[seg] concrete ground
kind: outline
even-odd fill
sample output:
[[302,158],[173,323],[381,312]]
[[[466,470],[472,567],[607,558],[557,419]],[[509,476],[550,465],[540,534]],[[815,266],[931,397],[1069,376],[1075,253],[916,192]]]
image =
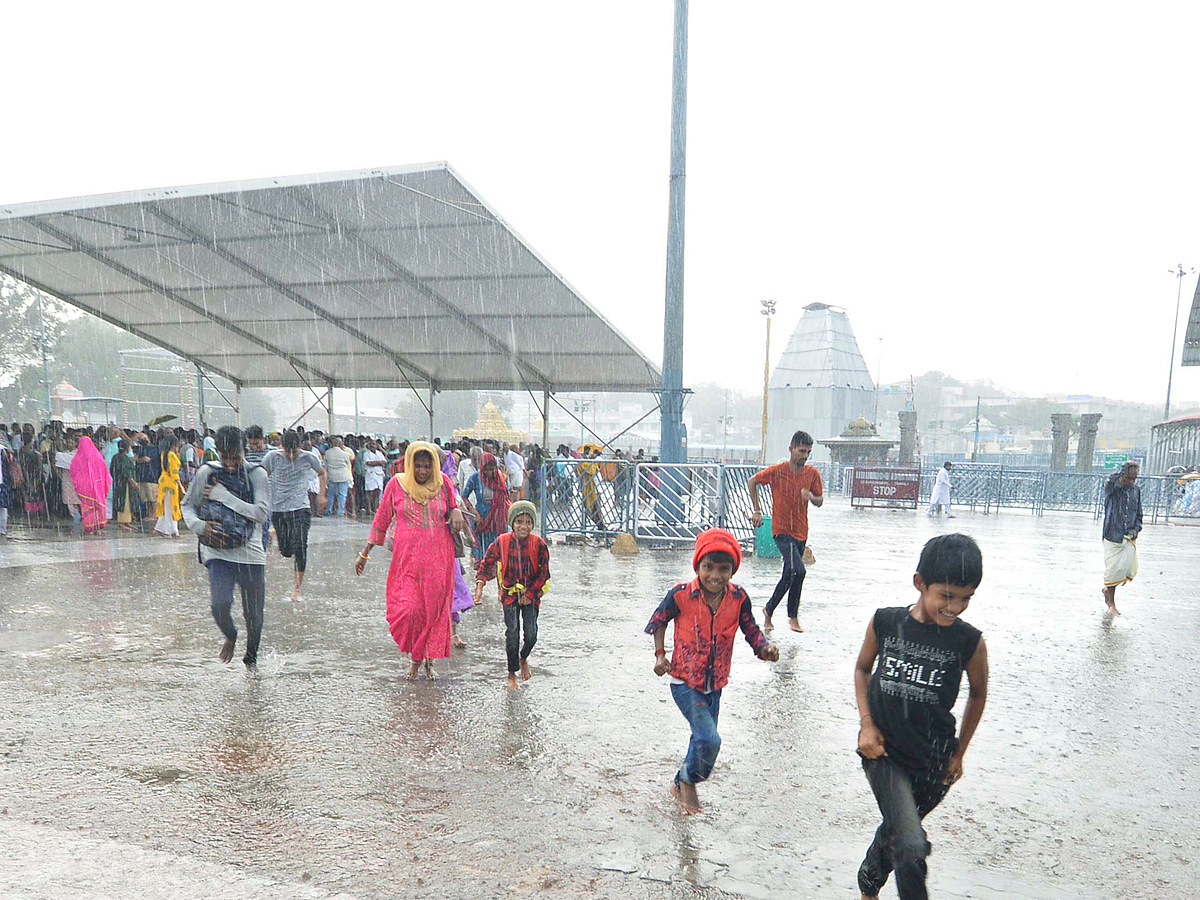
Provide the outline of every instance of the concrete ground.
[[[366,526],[317,521],[304,601],[289,603],[290,563],[272,552],[260,673],[216,661],[219,641],[193,539],[173,542],[123,534],[93,539],[14,532],[0,558],[0,896],[20,898],[380,898],[387,897],[852,898],[856,867],[877,820],[856,756],[853,660],[873,609],[914,600],[910,579],[922,542],[954,528],[975,535],[985,551],[985,579],[965,618],[985,631],[992,673],[989,703],[960,782],[929,820],[931,894],[937,898],[1182,898],[1200,862],[1197,822],[1200,739],[1193,662],[1200,631],[1200,529],[1149,527],[1140,542],[1141,575],[1117,595],[1124,617],[1103,615],[1099,525],[1087,516],[966,515],[948,523],[909,512],[856,512],[833,499],[811,515],[816,558],[805,587],[801,636],[776,628],[780,662],[759,663],[740,642],[722,708],[723,749],[713,779],[701,787],[706,814],[680,817],[666,792],[689,736],[640,629],[668,586],[689,574],[690,552],[647,552],[628,560],[591,547],[553,547],[553,591],[544,604],[532,683],[513,695],[504,688],[503,621],[494,595],[463,618],[469,648],[442,665],[437,683],[410,682],[383,620],[384,553],[378,549],[364,578],[351,571]],[[760,606],[777,578],[777,561],[751,558],[736,576]]]

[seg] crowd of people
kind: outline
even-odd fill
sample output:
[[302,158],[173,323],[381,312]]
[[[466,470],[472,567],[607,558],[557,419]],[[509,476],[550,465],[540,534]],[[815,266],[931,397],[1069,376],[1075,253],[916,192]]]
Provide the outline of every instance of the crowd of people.
[[[388,548],[385,620],[398,649],[410,658],[409,678],[435,678],[434,663],[465,644],[455,629],[462,613],[482,602],[485,585],[495,578],[504,611],[508,687],[516,690],[533,676],[528,662],[538,638],[538,610],[550,587],[550,547],[535,533],[540,510],[568,480],[581,488],[584,508],[599,515],[596,479],[608,480],[598,446],[556,449],[555,460],[578,460],[573,475],[545,462],[541,448],[483,442],[401,442],[291,430],[265,435],[260,427],[225,427],[204,434],[182,429],[66,429],[53,425],[38,434],[29,426],[0,429],[0,526],[14,509],[31,523],[69,514],[84,534],[95,534],[114,519],[120,529],[152,524],[152,533],[179,537],[179,524],[198,537],[198,557],[208,571],[213,619],[224,637],[218,658],[230,663],[239,637],[232,613],[235,586],[240,589],[246,630],[244,663],[254,669],[262,634],[267,552],[274,534],[280,554],[295,561],[294,601],[300,598],[312,516],[371,516],[369,536],[353,564],[362,576],[376,546]],[[924,898],[928,844],[922,822],[963,774],[963,758],[987,703],[987,649],[980,632],[961,619],[983,577],[982,552],[967,535],[948,533],[926,543],[912,577],[917,603],[877,610],[869,622],[853,675],[860,725],[857,751],[883,817],[857,874],[863,900],[873,900],[894,872],[900,898]],[[809,508],[823,505],[821,474],[807,462],[815,442],[805,431],[794,433],[787,460],[753,474],[748,485],[756,528],[763,520],[758,489],[765,484],[772,491],[772,532],[783,559],[783,574],[766,606],[760,631],[747,592],[731,580],[743,561],[740,543],[732,533],[715,527],[698,533],[692,559],[693,578],[672,585],[644,628],[653,637],[655,675],[669,675],[672,698],[690,726],[692,738],[671,787],[685,813],[701,810],[697,788],[712,772],[722,743],[718,727],[722,691],[729,679],[734,640],[739,629],[759,659],[775,663],[780,654],[769,638],[772,614],[786,596],[790,627],[798,632]],[[1143,525],[1137,463],[1129,462],[1105,485],[1105,602],[1115,615],[1115,589],[1137,573],[1136,542]],[[965,673],[970,691],[960,728],[952,712]],[[624,482],[612,490],[631,490],[630,467],[619,466]],[[667,625],[673,626],[673,652],[666,652]]]

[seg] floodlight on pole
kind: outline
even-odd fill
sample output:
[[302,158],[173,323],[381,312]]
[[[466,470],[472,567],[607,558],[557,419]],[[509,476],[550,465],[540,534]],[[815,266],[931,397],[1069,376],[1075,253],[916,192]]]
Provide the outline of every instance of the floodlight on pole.
[[760,313],[766,317],[766,338],[764,364],[763,399],[762,426],[760,457],[760,464],[766,464],[766,448],[768,424],[769,371],[770,353],[770,333],[771,319],[776,311],[776,300],[760,300]]
[[1177,299],[1172,337],[1172,342],[1166,399],[1164,413],[1164,421],[1170,418],[1170,400],[1173,372],[1175,365],[1174,361],[1178,326],[1179,311],[1181,299],[1182,281],[1185,276],[1196,271],[1194,267],[1187,270],[1179,263],[1176,268],[1167,272],[1177,278]]

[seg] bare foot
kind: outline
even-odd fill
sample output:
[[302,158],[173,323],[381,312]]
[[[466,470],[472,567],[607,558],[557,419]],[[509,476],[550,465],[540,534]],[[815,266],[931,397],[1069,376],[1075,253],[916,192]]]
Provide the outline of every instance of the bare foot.
[[866,895],[864,892],[861,896],[861,900],[879,900],[879,895]]
[[519,690],[520,686],[517,680],[516,673],[510,672],[507,677],[508,690]]
[[522,680],[527,681],[531,680],[532,674],[529,666],[527,660],[523,659],[520,662],[520,675]]
[[235,644],[235,640],[227,639],[223,644],[219,652],[219,660],[223,663],[229,663],[231,660],[234,652]]
[[428,681],[432,682],[436,679],[432,660],[426,660],[424,662],[425,676]]
[[468,646],[467,642],[460,637],[455,635],[453,639],[453,646],[460,649]]
[[1111,615],[1122,615],[1115,605],[1115,588],[1105,588],[1101,590],[1102,596],[1106,604],[1108,611]]
[[671,791],[684,815],[692,815],[702,812],[695,785],[675,780],[672,784]]
[[300,593],[299,587],[296,587],[293,591],[291,595],[291,602],[299,602],[301,598]]
[[804,633],[804,629],[801,626],[797,618],[793,618],[789,620],[789,626],[792,631],[800,633]]
[[766,632],[772,632],[774,628],[772,621],[771,615],[764,610],[763,616],[764,618],[764,623],[763,630]]
[[415,680],[418,675],[420,667],[420,661],[412,661],[408,675],[408,680]]

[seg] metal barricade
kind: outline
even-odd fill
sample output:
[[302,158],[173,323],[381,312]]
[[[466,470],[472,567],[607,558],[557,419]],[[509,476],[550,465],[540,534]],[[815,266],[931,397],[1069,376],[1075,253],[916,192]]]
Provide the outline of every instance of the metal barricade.
[[633,533],[635,538],[662,542],[692,542],[701,531],[714,527],[722,527],[725,520],[725,495],[721,464],[685,464],[639,463],[636,468],[639,487],[633,506]]
[[544,493],[542,513],[542,533],[572,533],[597,536],[612,535],[630,530],[632,523],[634,468],[630,461],[606,459],[589,460],[553,458],[544,463]]

